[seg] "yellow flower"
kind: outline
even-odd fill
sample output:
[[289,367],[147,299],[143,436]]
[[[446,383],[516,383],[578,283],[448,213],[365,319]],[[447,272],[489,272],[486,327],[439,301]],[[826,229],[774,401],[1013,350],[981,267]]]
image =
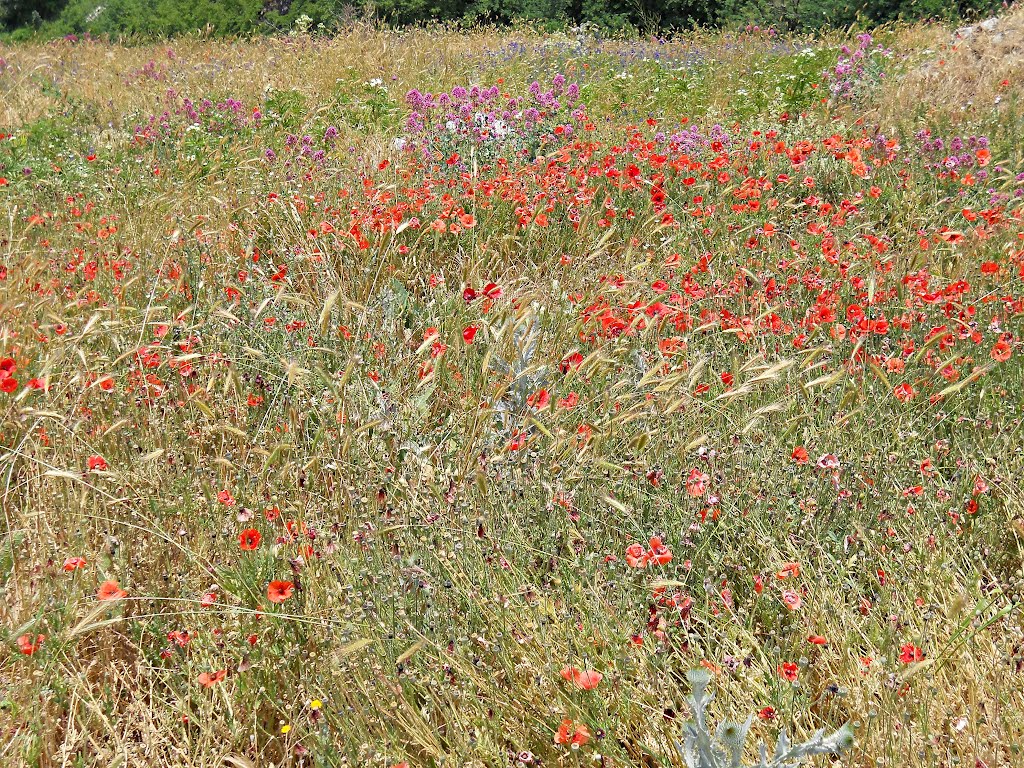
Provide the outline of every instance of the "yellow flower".
[[285,734],[289,733],[291,729],[291,725],[287,724],[281,727],[281,734]]

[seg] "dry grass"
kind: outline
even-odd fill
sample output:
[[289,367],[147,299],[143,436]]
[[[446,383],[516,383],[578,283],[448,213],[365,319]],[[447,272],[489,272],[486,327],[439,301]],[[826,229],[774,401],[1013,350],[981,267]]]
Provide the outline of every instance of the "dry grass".
[[[3,149],[0,234],[0,354],[16,360],[19,389],[1,395],[3,507],[0,764],[25,766],[502,765],[523,765],[681,766],[675,747],[686,715],[686,669],[704,662],[719,671],[719,712],[739,717],[771,706],[776,718],[756,721],[758,737],[853,723],[857,746],[833,766],[1019,766],[1024,741],[1021,470],[1021,299],[1019,203],[939,175],[912,143],[919,128],[993,134],[990,185],[1013,194],[1018,116],[1005,108],[1018,90],[1014,13],[999,44],[979,36],[945,53],[946,28],[899,26],[881,33],[906,67],[859,104],[822,103],[838,41],[694,35],[636,53],[638,42],[587,43],[517,30],[522,53],[501,53],[510,36],[492,30],[387,32],[359,26],[332,41],[300,37],[231,42],[191,39],[138,47],[59,43],[0,49],[0,132],[15,136]],[[404,92],[494,82],[515,95],[561,71],[582,82],[596,148],[542,146],[542,160],[500,172],[472,151],[459,179],[394,149],[408,113]],[[649,197],[663,162],[644,153],[655,132],[680,130],[683,113],[704,136],[724,124],[731,156],[713,174],[684,169],[663,182],[679,227],[664,222]],[[863,179],[827,143],[834,133],[854,144],[875,120],[903,142],[904,165],[879,165]],[[425,223],[443,214],[446,193],[476,221],[457,236],[401,227],[381,217],[400,200]],[[673,549],[672,562],[649,570],[626,567],[625,548],[657,534]],[[180,98],[240,101],[239,118],[186,119]],[[579,752],[551,741],[564,717],[587,723],[593,738]],[[770,130],[791,149],[805,139],[816,147],[804,162],[750,147]],[[746,177],[773,180],[758,211],[733,210]],[[893,330],[853,336],[852,304],[885,315]],[[644,185],[625,191],[591,167],[642,165]],[[602,670],[596,690],[578,691],[559,676],[564,665]],[[935,291],[969,281],[972,289],[942,302],[914,299],[922,270]],[[301,162],[286,135],[309,136],[325,157]],[[825,258],[814,221],[834,232],[844,266]],[[268,602],[268,581],[291,579],[299,588],[280,606]],[[687,320],[643,308],[686,294]],[[466,303],[461,289],[493,282],[503,296]],[[101,582],[115,579],[129,595],[110,604],[94,597]],[[237,535],[252,526],[263,534],[256,551],[240,551]],[[988,227],[962,214],[992,206],[1005,212]],[[997,365],[989,350],[1007,332],[1014,354]],[[780,590],[791,585],[803,595],[799,611],[783,608]],[[694,496],[685,485],[694,468],[706,473],[708,488]],[[34,655],[19,654],[18,637],[47,635]],[[838,315],[807,328],[806,317],[826,304]],[[839,455],[841,471],[813,469],[823,454]],[[782,662],[798,664],[799,685],[779,679]],[[798,579],[775,577],[787,561],[802,564]],[[921,662],[898,660],[906,644],[923,649]],[[356,208],[365,248],[347,234]],[[524,400],[545,388],[552,398],[545,409]],[[917,396],[904,404],[892,392],[906,381]],[[198,676],[221,669],[227,676],[207,688]],[[807,467],[790,458],[797,445],[812,452]],[[599,317],[622,321],[621,332],[602,332]],[[78,555],[88,567],[65,573],[64,559]],[[551,202],[549,226],[531,208]],[[654,63],[652,50],[687,67]],[[690,152],[709,163],[711,142]],[[560,368],[578,350],[579,368]]]
[[878,112],[887,120],[906,119],[908,108],[913,113],[956,122],[972,119],[1015,108],[1017,95],[1024,80],[1024,9],[1017,8],[998,17],[996,25],[978,24],[955,32],[943,27],[925,27],[926,33],[915,40],[917,51],[928,51],[897,84],[883,93]]

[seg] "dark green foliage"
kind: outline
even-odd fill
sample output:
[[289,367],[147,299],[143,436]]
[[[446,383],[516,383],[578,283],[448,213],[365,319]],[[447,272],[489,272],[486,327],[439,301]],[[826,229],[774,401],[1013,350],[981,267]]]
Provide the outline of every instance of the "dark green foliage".
[[602,29],[634,32],[754,24],[792,30],[812,30],[828,27],[883,23],[899,19],[942,19],[983,16],[997,11],[1003,4],[998,0],[761,0],[0,0],[0,28],[22,36],[38,34],[48,37],[86,34],[120,36],[169,36],[197,30],[209,30],[218,35],[269,33],[292,29],[299,18],[307,17],[310,29],[333,29],[354,18],[371,15],[386,23],[400,25],[439,21],[502,23],[524,20],[555,27],[587,22]]
[[791,30],[812,30],[827,27],[846,27],[852,24],[878,24],[899,20],[937,19],[946,20],[962,17],[976,17],[997,12],[1004,4],[997,0],[890,0],[727,0],[722,6],[722,21],[768,25]]
[[68,0],[0,0],[0,28],[14,29],[19,27],[32,26],[39,26],[45,21],[57,16],[66,4]]

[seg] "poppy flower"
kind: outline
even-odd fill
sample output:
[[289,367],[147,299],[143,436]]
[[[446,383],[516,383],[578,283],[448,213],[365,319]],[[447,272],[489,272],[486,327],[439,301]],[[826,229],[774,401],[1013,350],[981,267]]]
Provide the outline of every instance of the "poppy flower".
[[479,329],[475,326],[470,325],[466,327],[463,331],[463,337],[464,341],[467,345],[472,344],[474,340]]
[[217,497],[218,501],[226,506],[234,506],[236,502],[233,496],[228,490],[225,489],[218,492]]
[[807,641],[812,644],[816,645],[823,646],[828,644],[828,640],[824,637],[819,635],[812,635],[808,637]]
[[94,455],[88,458],[87,463],[89,471],[106,471],[108,468],[108,464],[102,456]]
[[791,457],[794,462],[801,465],[808,463],[809,457],[807,450],[802,446],[798,446],[792,451]]
[[34,639],[31,634],[24,634],[17,638],[17,644],[20,652],[25,655],[30,656],[35,653],[46,639],[46,635],[40,634],[36,635]]
[[538,410],[542,410],[547,407],[550,402],[550,394],[547,389],[543,388],[528,396],[527,401],[528,406]]
[[118,582],[113,580],[107,580],[102,583],[99,588],[97,594],[97,599],[101,601],[114,601],[122,599],[127,596],[127,592],[119,587]]
[[212,672],[203,672],[198,677],[198,682],[206,688],[212,688],[215,684],[224,680],[226,676],[226,670],[220,670]]
[[218,595],[214,592],[210,591],[203,594],[200,602],[203,607],[210,607],[215,604]]
[[255,550],[259,547],[261,540],[261,535],[259,531],[253,528],[242,531],[239,535],[239,545],[242,550],[247,551]]
[[1010,359],[1012,353],[1012,349],[1009,343],[1004,340],[1001,340],[995,344],[990,353],[992,359],[998,362],[1004,362]]
[[187,631],[171,630],[167,635],[168,640],[175,643],[180,647],[184,647],[192,640],[192,635]]
[[559,399],[558,404],[559,408],[566,410],[570,410],[576,407],[580,403],[580,398],[576,392],[571,392],[565,397]]
[[267,596],[271,602],[279,604],[284,602],[291,596],[294,589],[294,584],[289,581],[284,581],[277,580],[269,582]]
[[767,706],[757,712],[759,719],[765,721],[772,721],[776,719],[777,713],[773,707]]
[[572,666],[567,666],[561,670],[560,674],[566,681],[571,682],[577,687],[583,690],[591,690],[599,685],[604,676],[599,672],[591,670],[581,670]]
[[708,483],[710,479],[709,476],[697,469],[692,469],[687,479],[686,484],[687,493],[692,497],[696,498],[704,495]]
[[793,590],[785,590],[782,594],[782,601],[789,610],[794,611],[798,610],[801,606],[802,600],[799,594]]
[[572,749],[576,749],[586,744],[590,738],[590,733],[586,725],[581,723],[576,723],[567,717],[561,723],[554,737],[554,743],[557,745],[569,745]]
[[796,562],[788,562],[783,564],[782,568],[776,573],[776,577],[781,580],[791,577],[799,577],[801,570],[800,564]]
[[652,537],[649,541],[650,548],[647,554],[648,562],[652,562],[663,566],[672,560],[672,554],[668,547],[664,545],[660,537]]
[[571,371],[578,370],[584,360],[583,355],[577,351],[562,360],[559,365],[559,368],[562,373],[568,373]]
[[896,386],[893,393],[896,399],[901,402],[904,403],[908,402],[914,398],[917,393],[911,385],[905,382]]
[[925,658],[924,652],[918,647],[912,644],[904,644],[900,650],[900,661],[905,664],[908,664],[921,661]]
[[638,568],[643,568],[646,564],[646,553],[643,546],[637,542],[628,546],[625,553],[626,562],[629,567]]
[[792,662],[784,662],[778,666],[778,674],[784,679],[790,682],[795,682],[798,676],[799,668],[797,664]]
[[840,460],[833,454],[824,454],[817,460],[816,465],[817,469],[838,470],[840,467]]
[[69,557],[64,561],[63,568],[64,572],[69,572],[86,567],[87,563],[86,559],[83,557]]

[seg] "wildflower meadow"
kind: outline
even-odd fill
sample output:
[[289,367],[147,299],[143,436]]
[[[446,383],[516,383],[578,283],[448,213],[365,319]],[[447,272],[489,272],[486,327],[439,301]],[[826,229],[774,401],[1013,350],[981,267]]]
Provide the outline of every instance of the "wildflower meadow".
[[1011,8],[983,26],[919,23],[804,35],[757,27],[646,37],[604,37],[589,28],[547,33],[527,27],[385,29],[358,21],[334,36],[308,30],[243,40],[191,36],[127,44],[85,37],[0,44],[0,728],[0,766],[204,767],[781,766],[988,768],[1024,766],[1024,451],[1024,12]]

